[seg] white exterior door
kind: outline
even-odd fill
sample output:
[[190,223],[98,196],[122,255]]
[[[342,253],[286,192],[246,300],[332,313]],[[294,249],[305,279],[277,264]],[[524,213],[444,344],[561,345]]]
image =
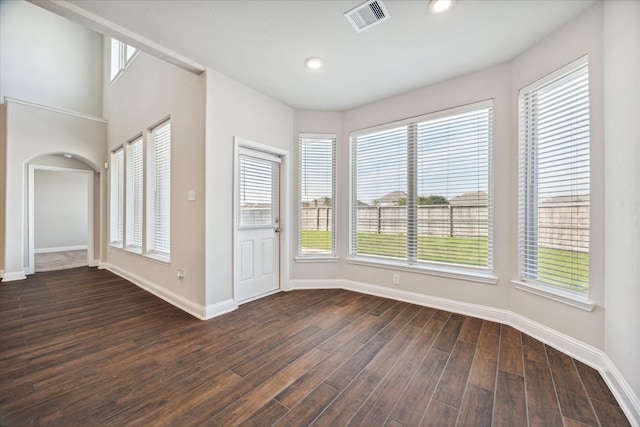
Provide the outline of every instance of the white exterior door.
[[275,292],[280,288],[279,261],[279,192],[280,158],[263,152],[240,148],[238,156],[238,172],[236,189],[237,211],[236,256],[236,300],[241,303]]

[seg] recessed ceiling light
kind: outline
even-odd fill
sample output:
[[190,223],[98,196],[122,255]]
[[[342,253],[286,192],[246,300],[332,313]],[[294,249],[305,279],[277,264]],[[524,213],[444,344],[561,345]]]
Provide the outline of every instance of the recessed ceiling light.
[[66,158],[71,159],[73,156],[72,155],[68,153],[64,153],[63,156]]
[[323,65],[323,61],[319,58],[313,57],[311,57],[306,59],[305,63],[308,68],[313,69],[318,69],[322,67]]
[[439,14],[444,12],[449,9],[452,6],[453,0],[430,0],[429,4],[429,8],[431,12],[435,14]]

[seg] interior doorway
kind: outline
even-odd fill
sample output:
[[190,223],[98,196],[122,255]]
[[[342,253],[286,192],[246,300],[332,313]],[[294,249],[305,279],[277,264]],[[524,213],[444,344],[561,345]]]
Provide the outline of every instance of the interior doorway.
[[26,274],[91,265],[94,258],[93,231],[94,226],[93,215],[93,200],[94,174],[93,170],[37,165],[29,165],[28,210],[29,214],[28,251]]

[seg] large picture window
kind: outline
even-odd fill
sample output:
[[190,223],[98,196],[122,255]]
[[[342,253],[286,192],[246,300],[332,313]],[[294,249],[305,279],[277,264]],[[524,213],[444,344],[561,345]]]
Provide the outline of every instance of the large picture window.
[[589,79],[586,57],[520,91],[519,137],[520,141],[519,180],[519,207],[520,275],[523,280],[539,285],[585,294],[589,283],[590,181]]
[[488,101],[378,128],[355,133],[351,137],[352,163],[351,256],[390,260],[412,264],[420,263],[449,268],[463,267],[490,270],[492,266],[492,193],[491,188],[492,102]]
[[168,260],[170,255],[171,241],[171,122],[166,121],[151,130],[149,145],[150,151],[148,173],[148,203],[147,216],[148,220],[147,243],[147,252],[164,260]]
[[301,134],[299,140],[299,198],[300,202],[299,211],[299,238],[298,255],[302,257],[331,257],[336,255],[335,244],[335,165],[336,135],[326,135]]

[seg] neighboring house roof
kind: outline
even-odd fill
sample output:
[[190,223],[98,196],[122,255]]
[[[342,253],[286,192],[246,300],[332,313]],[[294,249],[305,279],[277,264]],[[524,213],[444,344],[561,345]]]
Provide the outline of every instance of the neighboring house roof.
[[466,192],[461,195],[454,197],[449,200],[450,205],[459,206],[480,206],[488,204],[488,193],[481,191],[475,192]]
[[569,205],[584,204],[588,204],[590,200],[590,195],[586,195],[564,196],[558,196],[552,197],[544,200],[539,204],[544,205]]
[[374,200],[373,203],[375,205],[397,205],[399,200],[406,199],[407,195],[402,191],[394,191],[387,194],[378,199]]

